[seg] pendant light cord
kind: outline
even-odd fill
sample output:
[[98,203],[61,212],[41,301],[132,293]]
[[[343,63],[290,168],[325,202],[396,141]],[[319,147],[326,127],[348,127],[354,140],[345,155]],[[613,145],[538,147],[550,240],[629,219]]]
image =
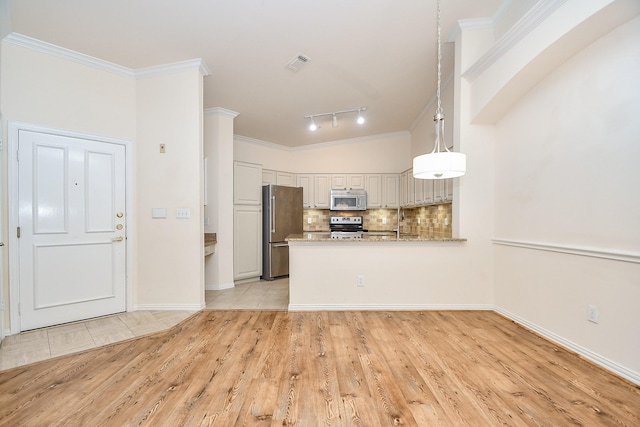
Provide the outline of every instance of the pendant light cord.
[[441,34],[440,11],[440,0],[437,0],[437,63],[437,108],[436,113],[438,116],[441,115],[442,110],[441,103]]

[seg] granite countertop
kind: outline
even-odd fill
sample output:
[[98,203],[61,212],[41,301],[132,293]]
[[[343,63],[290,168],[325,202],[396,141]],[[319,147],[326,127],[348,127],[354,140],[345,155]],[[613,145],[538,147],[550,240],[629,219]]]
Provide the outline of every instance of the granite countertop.
[[324,242],[347,243],[387,242],[464,242],[468,239],[460,238],[445,238],[425,237],[413,234],[405,234],[401,233],[399,239],[395,233],[365,233],[361,239],[331,239],[329,233],[306,232],[302,234],[296,234],[288,236],[286,240],[290,242]]
[[217,244],[217,237],[216,233],[204,233],[204,253],[205,257],[210,255],[214,253],[215,247],[216,242]]

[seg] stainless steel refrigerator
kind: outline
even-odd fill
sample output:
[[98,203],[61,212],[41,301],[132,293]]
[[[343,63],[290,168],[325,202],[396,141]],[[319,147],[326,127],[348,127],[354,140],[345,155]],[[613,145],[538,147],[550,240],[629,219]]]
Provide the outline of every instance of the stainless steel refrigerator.
[[266,185],[262,187],[263,205],[263,271],[262,278],[266,280],[272,280],[278,277],[289,275],[289,255],[288,244],[285,240],[290,234],[301,234],[303,230],[303,189],[299,187],[292,187],[273,185]]

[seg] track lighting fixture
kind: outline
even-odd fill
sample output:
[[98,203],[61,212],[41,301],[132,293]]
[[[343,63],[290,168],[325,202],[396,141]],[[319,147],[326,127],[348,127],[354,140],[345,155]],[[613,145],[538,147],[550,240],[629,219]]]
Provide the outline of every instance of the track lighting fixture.
[[333,112],[322,113],[304,116],[305,118],[310,119],[309,131],[315,131],[320,127],[316,125],[314,118],[325,116],[332,116],[332,127],[338,127],[338,119],[337,115],[350,113],[357,112],[356,124],[361,125],[365,123],[365,119],[361,112],[366,111],[367,107],[359,107],[359,108],[347,110],[344,110]]

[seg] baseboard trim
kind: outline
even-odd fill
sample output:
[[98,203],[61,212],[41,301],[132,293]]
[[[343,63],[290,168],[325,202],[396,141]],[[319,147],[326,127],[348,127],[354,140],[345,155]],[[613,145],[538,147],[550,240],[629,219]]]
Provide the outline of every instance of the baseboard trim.
[[289,304],[288,311],[373,311],[377,310],[382,311],[405,311],[428,310],[494,310],[493,305],[487,304]]
[[205,286],[205,290],[220,290],[229,289],[235,287],[235,285],[232,281],[231,283],[217,284],[206,284]]
[[153,310],[164,311],[198,311],[206,307],[206,304],[202,303],[203,304],[139,304],[135,306],[134,311],[149,311]]
[[596,353],[584,347],[570,341],[556,334],[505,310],[498,307],[494,307],[494,311],[549,340],[558,344],[574,352],[580,356],[609,371],[635,384],[640,386],[640,373],[631,370]]

